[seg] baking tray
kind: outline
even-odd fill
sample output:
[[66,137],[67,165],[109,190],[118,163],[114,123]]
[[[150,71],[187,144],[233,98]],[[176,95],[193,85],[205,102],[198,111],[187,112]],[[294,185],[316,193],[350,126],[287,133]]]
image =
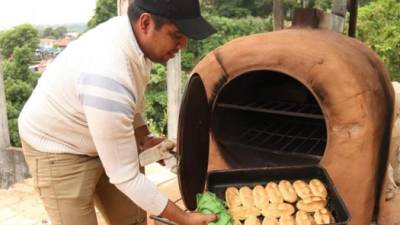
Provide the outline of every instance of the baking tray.
[[301,166],[279,167],[252,168],[223,170],[213,171],[209,172],[207,179],[207,190],[216,194],[221,199],[225,200],[225,191],[227,187],[232,186],[239,188],[245,186],[253,187],[258,184],[265,185],[271,181],[278,181],[284,179],[293,182],[299,179],[306,181],[308,181],[314,178],[320,179],[326,186],[328,193],[328,208],[332,213],[336,222],[331,225],[347,225],[351,218],[350,214],[327,172],[325,169],[318,165],[312,165],[310,166]]

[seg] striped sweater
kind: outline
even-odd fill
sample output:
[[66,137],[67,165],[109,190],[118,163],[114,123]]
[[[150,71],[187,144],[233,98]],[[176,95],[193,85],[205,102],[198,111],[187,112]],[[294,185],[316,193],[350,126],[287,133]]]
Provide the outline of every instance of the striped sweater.
[[139,206],[153,214],[159,215],[166,208],[167,198],[139,171],[138,154],[134,134],[134,128],[143,125],[143,120],[140,115],[143,110],[143,100],[145,88],[148,82],[151,65],[149,59],[145,58],[134,35],[127,16],[113,18],[89,31],[73,42],[61,53],[54,60],[43,74],[21,113],[18,120],[20,136],[26,142],[40,151],[54,153],[68,153],[95,156],[99,156],[111,182]]

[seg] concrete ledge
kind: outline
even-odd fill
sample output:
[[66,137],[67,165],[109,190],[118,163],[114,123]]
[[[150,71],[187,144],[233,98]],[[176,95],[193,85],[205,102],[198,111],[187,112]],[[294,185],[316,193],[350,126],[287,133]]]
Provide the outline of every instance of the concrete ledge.
[[0,188],[8,188],[12,185],[29,177],[30,177],[30,173],[24,158],[23,153],[21,148],[13,147],[9,147],[5,149],[0,149]]

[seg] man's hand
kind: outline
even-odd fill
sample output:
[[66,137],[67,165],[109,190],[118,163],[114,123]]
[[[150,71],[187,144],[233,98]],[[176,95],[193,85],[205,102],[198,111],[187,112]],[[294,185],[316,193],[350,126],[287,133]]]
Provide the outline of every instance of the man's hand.
[[139,153],[156,145],[162,142],[166,138],[156,137],[155,137],[151,134],[146,125],[145,125],[135,129],[135,135],[136,141],[138,145],[139,151]]
[[[152,136],[148,136],[148,138],[144,140],[142,147],[142,148],[141,152],[146,150],[161,143],[161,142],[165,140],[165,138],[159,137],[154,137],[151,135]],[[160,164],[160,165],[165,166],[165,164],[164,160],[160,160],[156,162]]]
[[209,214],[205,215],[200,213],[190,212],[185,212],[175,204],[170,201],[168,201],[168,203],[166,207],[162,213],[161,212],[160,216],[168,219],[180,225],[206,225],[211,222],[217,220],[217,216],[214,214]]
[[165,140],[165,138],[159,137],[155,137],[151,135],[147,135],[149,136],[146,136],[144,140],[142,145],[142,149],[145,150],[157,145],[163,141]]
[[217,216],[213,214],[209,214],[193,213],[187,213],[187,217],[186,215],[185,218],[182,224],[180,225],[206,225],[211,222],[214,222],[217,218]]

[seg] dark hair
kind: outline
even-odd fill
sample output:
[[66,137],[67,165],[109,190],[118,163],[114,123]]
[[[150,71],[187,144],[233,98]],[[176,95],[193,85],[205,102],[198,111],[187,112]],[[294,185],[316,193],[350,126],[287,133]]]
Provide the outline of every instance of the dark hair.
[[163,17],[155,15],[147,11],[140,8],[134,4],[134,2],[130,4],[128,8],[128,16],[131,23],[132,24],[133,24],[138,20],[141,15],[141,14],[146,13],[146,12],[151,14],[151,16],[155,23],[156,29],[162,28],[161,27],[161,26],[167,23],[169,23],[171,22],[167,19]]

